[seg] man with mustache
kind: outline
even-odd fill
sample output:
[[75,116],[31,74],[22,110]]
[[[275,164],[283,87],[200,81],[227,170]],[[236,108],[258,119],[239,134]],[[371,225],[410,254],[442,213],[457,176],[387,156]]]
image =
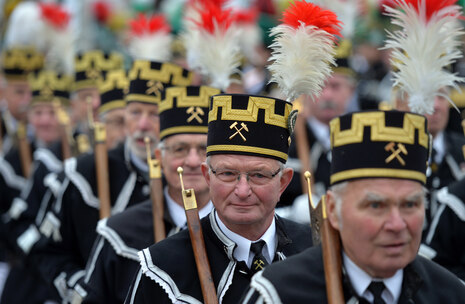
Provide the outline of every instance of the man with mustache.
[[[64,179],[57,198],[45,219],[50,225],[41,225],[41,232],[49,237],[49,242],[37,251],[36,258],[41,272],[48,282],[52,283],[61,298],[67,301],[72,293],[72,289],[79,281],[83,279],[85,264],[91,252],[92,245],[97,235],[95,230],[99,217],[100,204],[98,199],[95,160],[94,154],[88,154],[81,157],[68,159],[64,166]],[[146,201],[149,197],[147,156],[144,137],[150,138],[152,151],[158,142],[159,124],[158,105],[162,88],[173,84],[182,85],[189,85],[192,79],[191,73],[176,65],[169,63],[162,63],[145,60],[135,60],[129,74],[129,91],[125,98],[126,103],[125,114],[125,129],[127,137],[125,143],[108,152],[108,160],[111,209],[112,214],[119,213],[129,206]]]
[[[307,145],[310,150],[309,161],[312,169],[313,193],[319,197],[324,194],[329,185],[330,152],[329,129],[329,122],[334,118],[347,112],[350,101],[354,98],[356,86],[356,72],[349,66],[349,57],[351,54],[351,42],[347,40],[342,40],[336,48],[336,60],[337,66],[333,66],[333,73],[328,77],[322,90],[321,94],[317,100],[313,101],[308,97],[302,97],[303,117],[306,121],[304,130],[306,142],[302,143],[298,143],[298,138],[295,134],[291,143],[289,154],[288,166],[294,169],[295,173],[289,186],[283,194],[278,206],[289,205],[293,203],[296,197],[303,193],[300,177],[301,171],[301,161],[302,155],[298,155],[297,148],[299,144]],[[306,210],[297,212],[302,214],[306,213]],[[292,219],[300,221],[297,217]],[[295,132],[299,132],[298,128]]]
[[[332,148],[331,187],[327,192],[326,209],[330,226],[335,229],[341,240],[341,252],[335,252],[342,260],[342,280],[344,303],[367,303],[382,304],[405,303],[462,303],[465,296],[465,285],[454,275],[435,263],[417,254],[420,245],[425,211],[425,189],[428,152],[431,144],[424,116],[407,112],[393,111],[371,111],[344,115],[331,121],[331,144]],[[270,266],[252,278],[249,291],[244,294],[243,303],[327,303],[325,276],[321,245],[309,249],[285,261]]]
[[[165,212],[164,216],[165,232],[168,237],[186,228],[186,218],[183,205],[181,185],[177,169],[180,165],[184,171],[183,177],[185,189],[194,189],[198,206],[200,219],[210,212],[213,206],[211,202],[207,185],[202,175],[201,166],[206,157],[208,114],[209,101],[211,96],[220,93],[220,90],[205,86],[191,86],[187,87],[172,87],[165,90],[160,105],[160,142],[155,152],[156,158],[160,161],[166,182],[164,193]],[[86,268],[85,285],[76,287],[75,292],[85,299],[82,303],[123,303],[139,263],[137,252],[154,243],[154,229],[151,200],[129,208],[123,212],[106,219],[101,220],[97,227],[98,237],[95,242],[93,251]]]
[[[292,169],[285,167],[290,136],[294,120],[291,104],[282,100],[260,96],[236,94],[220,94],[212,97],[208,120],[207,157],[201,168],[215,209],[201,221],[207,259],[209,260],[212,278],[219,303],[236,303],[249,282],[253,274],[269,264],[286,258],[303,250],[311,245],[310,228],[306,225],[298,224],[275,215],[275,206],[293,174]],[[188,231],[182,231],[139,252],[140,267],[124,303],[150,303],[154,300],[158,303],[198,303],[205,302]]]

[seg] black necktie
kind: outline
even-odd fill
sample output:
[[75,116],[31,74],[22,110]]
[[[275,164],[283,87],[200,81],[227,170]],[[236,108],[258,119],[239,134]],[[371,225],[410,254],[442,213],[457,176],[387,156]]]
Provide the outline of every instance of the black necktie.
[[255,243],[252,243],[250,249],[253,254],[254,252],[254,255],[251,267],[252,272],[255,273],[263,269],[268,263],[262,253],[262,250],[265,244],[265,241],[261,240]]
[[382,298],[381,295],[385,288],[385,286],[383,282],[381,281],[372,281],[368,288],[369,291],[373,294],[374,298],[373,304],[385,304],[385,302]]

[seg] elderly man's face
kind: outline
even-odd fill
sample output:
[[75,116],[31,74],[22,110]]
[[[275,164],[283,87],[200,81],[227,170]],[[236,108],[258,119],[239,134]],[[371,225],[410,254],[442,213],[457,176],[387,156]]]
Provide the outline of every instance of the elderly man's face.
[[[208,194],[209,190],[205,180],[202,175],[201,169],[201,165],[206,159],[207,134],[178,134],[165,138],[164,143],[163,150],[157,149],[155,151],[157,159],[161,159],[161,162],[164,176],[169,186],[170,193],[173,192],[181,193],[182,188],[177,168],[182,166],[183,170],[183,181],[185,189],[193,188],[198,198],[201,194]],[[203,206],[199,206],[201,209]]]
[[319,99],[314,102],[310,102],[310,110],[312,115],[321,122],[327,124],[334,118],[345,113],[348,104],[354,92],[354,86],[347,76],[335,73],[326,81],[320,96]]
[[[339,230],[343,246],[345,252],[352,261],[371,276],[378,278],[385,278],[393,276],[397,270],[403,268],[415,258],[420,244],[422,227],[424,218],[424,192],[420,183],[413,181],[382,178],[364,179],[349,182],[345,188],[338,194],[328,190],[328,206],[329,216],[332,226]],[[335,198],[339,196],[341,205],[340,214],[337,210]]]
[[59,122],[55,113],[54,107],[51,102],[41,102],[35,103],[29,108],[28,117],[29,123],[33,126],[36,138],[48,145],[55,141],[59,139],[60,133],[59,134],[60,127]]
[[158,142],[159,132],[159,124],[158,105],[138,102],[132,102],[127,105],[125,111],[125,128],[131,151],[141,159],[146,159],[146,148],[144,138],[149,136],[151,145],[150,150],[153,151]]
[[27,110],[32,97],[32,93],[29,85],[27,81],[17,80],[9,80],[7,83],[3,93],[9,110],[13,117],[18,120],[22,120],[26,118],[27,114]]
[[447,99],[442,96],[436,96],[434,106],[434,113],[425,115],[427,118],[427,122],[428,130],[432,135],[434,137],[446,128],[449,118],[449,103]]
[[[211,171],[206,163],[202,165],[202,171],[207,182],[210,188],[210,196],[220,218],[227,227],[233,231],[243,236],[252,240],[256,240],[264,233],[271,223],[274,215],[274,209],[282,193],[289,183],[293,173],[291,168],[285,168],[280,176],[280,166],[277,160],[262,157],[242,155],[226,155],[213,155],[210,160]],[[241,173],[239,180],[223,181],[230,176],[234,176],[236,171]],[[245,173],[248,172],[250,177],[248,182]],[[257,183],[257,178],[263,178],[263,183],[261,180]]]

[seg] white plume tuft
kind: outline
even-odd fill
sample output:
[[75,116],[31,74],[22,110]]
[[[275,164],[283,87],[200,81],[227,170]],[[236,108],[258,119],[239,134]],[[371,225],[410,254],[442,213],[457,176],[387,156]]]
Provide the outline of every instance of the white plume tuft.
[[324,84],[325,79],[331,74],[332,70],[329,64],[335,64],[334,55],[334,43],[332,35],[325,31],[318,29],[314,26],[306,26],[302,23],[297,29],[285,24],[282,24],[275,27],[271,30],[271,35],[275,36],[274,43],[270,46],[273,50],[269,61],[274,62],[268,68],[272,75],[270,82],[276,82],[288,100],[293,101],[302,94],[307,94],[314,100],[319,94]]
[[42,21],[40,8],[38,4],[34,2],[20,2],[15,8],[12,13],[8,22],[4,40],[4,47],[7,49],[17,47],[33,46],[40,52],[44,52],[47,44],[42,35],[44,26]]
[[171,50],[171,46],[173,39],[172,35],[169,33],[160,31],[153,33],[148,33],[142,36],[133,36],[130,44],[128,49],[131,55],[135,58],[153,61],[164,62],[170,61],[172,56]]
[[197,25],[193,24],[187,27],[185,32],[181,36],[187,51],[187,60],[190,68],[196,70],[203,76],[209,78],[209,84],[224,91],[228,88],[231,82],[230,76],[235,73],[239,73],[240,59],[239,32],[236,26],[232,24],[225,29],[215,24],[215,29],[212,33]]
[[45,68],[54,70],[59,73],[70,75],[74,74],[74,67],[75,51],[74,46],[75,38],[74,33],[69,25],[65,28],[57,28],[50,24],[46,23],[44,27],[45,32],[43,37],[47,37],[46,41],[48,42],[45,58]]
[[222,9],[220,1],[195,1],[190,1],[186,9],[186,13],[184,17],[184,31],[181,35],[181,39],[185,47],[187,53],[186,57],[189,68],[195,70],[208,79],[209,85],[216,87],[224,91],[229,87],[232,81],[230,76],[235,73],[239,73],[240,59],[241,61],[239,41],[240,31],[230,9]]
[[392,18],[392,23],[401,27],[399,31],[388,32],[388,39],[385,45],[384,49],[392,49],[391,63],[394,68],[394,86],[398,87],[409,96],[408,104],[411,111],[422,114],[432,114],[434,110],[434,96],[442,96],[446,98],[452,103],[449,97],[441,93],[441,89],[445,87],[453,87],[458,89],[457,82],[465,82],[465,78],[459,77],[445,69],[457,59],[463,57],[459,49],[461,44],[458,38],[464,33],[457,19],[460,14],[460,7],[455,5],[445,7],[439,10],[427,21],[424,13],[425,5],[420,6],[420,14],[411,6],[400,0],[400,9],[395,9],[385,5],[386,14]]

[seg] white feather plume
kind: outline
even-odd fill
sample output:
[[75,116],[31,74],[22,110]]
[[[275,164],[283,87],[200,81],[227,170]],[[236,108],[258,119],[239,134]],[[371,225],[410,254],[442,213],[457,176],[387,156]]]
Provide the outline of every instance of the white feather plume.
[[[455,5],[446,7],[438,11],[426,22],[425,17],[418,14],[416,9],[399,0],[400,9],[396,9],[386,6],[387,15],[392,18],[392,23],[401,27],[400,31],[388,32],[388,39],[385,45],[385,49],[392,49],[392,55],[391,62],[394,68],[394,86],[399,87],[402,92],[407,93],[409,98],[408,103],[411,111],[422,114],[432,114],[434,110],[434,96],[442,96],[446,98],[452,103],[449,97],[441,93],[441,89],[445,87],[453,87],[458,89],[457,82],[465,82],[465,79],[450,72],[445,68],[462,56],[460,49],[461,44],[458,38],[464,33],[457,20],[460,13],[460,7]],[[424,5],[420,8],[425,9]]]
[[[208,31],[197,23],[199,16],[194,19],[185,21],[185,31],[180,35],[187,52],[187,61],[189,68],[197,71],[209,80],[209,85],[216,87],[224,91],[228,88],[233,80],[229,77],[235,73],[239,73],[240,59],[241,61],[239,38],[240,32],[235,23],[231,24],[226,28],[213,20],[214,28],[213,32]],[[195,15],[195,9],[191,16]]]
[[44,27],[44,33],[42,37],[47,41],[47,48],[45,52],[45,68],[54,70],[59,73],[70,75],[74,74],[74,67],[75,51],[74,44],[76,38],[72,29],[69,25],[65,28],[57,28],[52,25],[45,22]]
[[8,22],[4,40],[4,47],[7,49],[15,47],[33,46],[40,52],[44,52],[47,44],[42,35],[44,26],[41,17],[41,11],[39,5],[34,2],[20,2],[15,8],[12,13]]
[[154,33],[149,33],[145,35],[141,36],[133,36],[130,44],[128,49],[131,55],[135,58],[153,61],[164,62],[170,61],[172,56],[171,49],[171,45],[173,41],[173,38],[171,34],[163,31],[159,31]]
[[269,61],[273,62],[268,67],[272,75],[270,82],[276,82],[284,95],[288,97],[288,100],[293,101],[302,94],[309,95],[313,100],[319,95],[324,84],[325,79],[331,74],[332,70],[329,64],[335,64],[334,55],[334,44],[333,37],[325,31],[312,26],[306,26],[302,23],[297,29],[285,24],[278,25],[271,30],[271,35],[275,37],[273,44],[270,46],[273,50]]

